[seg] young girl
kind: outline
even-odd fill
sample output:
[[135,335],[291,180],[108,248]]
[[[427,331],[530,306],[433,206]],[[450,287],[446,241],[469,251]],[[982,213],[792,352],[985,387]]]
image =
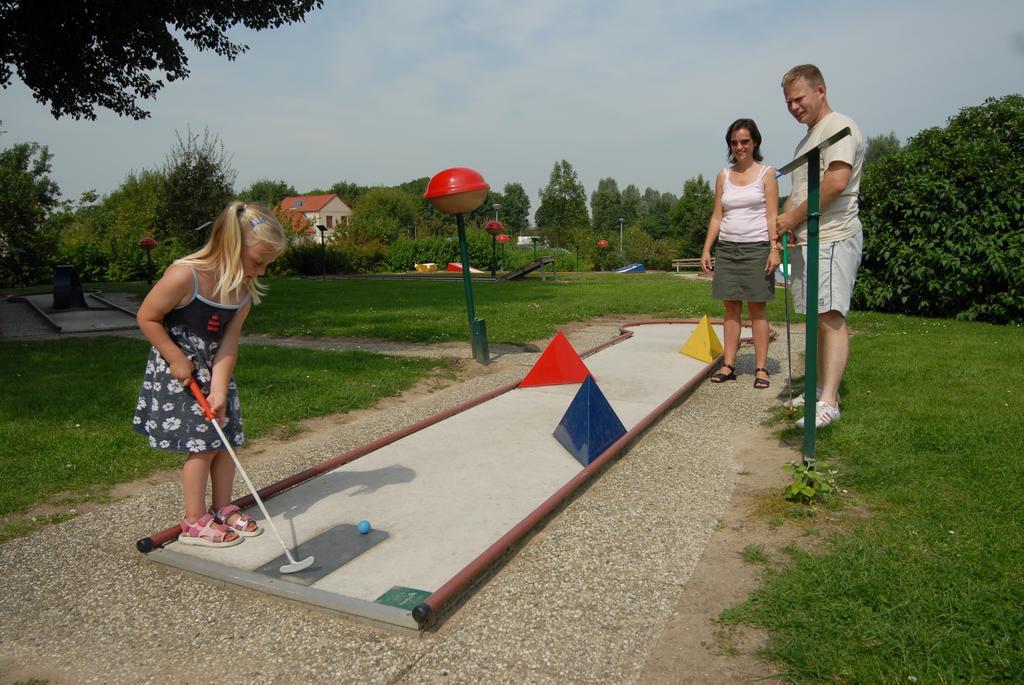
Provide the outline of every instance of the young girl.
[[760,163],[763,159],[760,152],[761,136],[755,122],[750,119],[738,119],[729,126],[726,137],[731,167],[722,170],[717,177],[714,207],[701,257],[701,267],[706,274],[711,272],[711,247],[718,241],[711,296],[725,302],[723,369],[711,377],[711,382],[718,383],[736,379],[735,366],[740,337],[742,305],[746,301],[752,325],[755,351],[755,369],[754,388],[764,389],[770,386],[767,359],[770,332],[765,303],[774,299],[774,273],[780,262],[776,223],[778,203],[778,186],[773,169]]
[[[266,206],[231,202],[214,221],[208,243],[198,251],[173,263],[144,299],[137,316],[138,325],[152,346],[133,421],[133,430],[148,437],[150,446],[186,454],[182,477],[185,512],[178,541],[187,544],[218,547],[231,546],[262,532],[254,520],[230,504],[235,467],[212,427],[206,421],[187,384],[195,378],[234,446],[245,442],[236,385],[232,375],[237,358],[241,328],[253,304],[258,304],[265,289],[256,280],[284,250],[288,242],[280,224]],[[207,477],[212,480],[212,508],[206,509]]]

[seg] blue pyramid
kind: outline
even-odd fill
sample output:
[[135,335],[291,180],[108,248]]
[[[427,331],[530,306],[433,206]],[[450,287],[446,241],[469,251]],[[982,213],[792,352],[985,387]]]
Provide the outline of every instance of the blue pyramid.
[[626,433],[626,429],[591,376],[587,376],[553,434],[556,439],[585,467],[592,462],[617,440]]

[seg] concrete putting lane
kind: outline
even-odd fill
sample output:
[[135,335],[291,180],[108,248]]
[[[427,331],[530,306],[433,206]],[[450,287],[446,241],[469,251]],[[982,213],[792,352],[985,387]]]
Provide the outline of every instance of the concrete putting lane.
[[[280,545],[270,531],[227,549],[209,549],[172,542],[149,553],[151,559],[220,580],[345,613],[349,616],[415,632],[419,627],[411,615],[411,604],[437,590],[584,468],[552,435],[581,384],[516,388],[427,427],[269,499],[265,505],[296,558],[316,555],[316,562],[309,570],[286,577],[275,570],[285,560]],[[633,335],[582,360],[628,432],[683,387],[708,371],[709,364],[678,353],[697,325],[693,323],[657,323],[631,326]],[[372,523],[372,533],[360,535],[354,526],[364,518]],[[247,513],[262,518],[255,505]],[[713,327],[721,340],[721,326]]]

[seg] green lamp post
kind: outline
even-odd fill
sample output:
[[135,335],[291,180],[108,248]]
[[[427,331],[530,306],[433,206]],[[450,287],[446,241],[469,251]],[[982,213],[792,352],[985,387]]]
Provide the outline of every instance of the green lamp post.
[[505,256],[505,245],[510,241],[508,234],[502,233],[496,237],[497,242],[502,245],[501,256],[501,264],[503,269],[507,268]]
[[429,182],[424,196],[438,211],[455,216],[457,221],[463,279],[473,356],[481,364],[489,364],[489,356],[485,321],[475,317],[468,249],[465,226],[464,215],[478,208],[484,202],[490,187],[479,173],[469,168],[457,167],[443,170],[432,177]]
[[151,256],[151,252],[157,245],[157,241],[151,237],[145,237],[140,240],[139,247],[145,251],[147,259],[147,283],[149,287],[152,287],[153,274],[153,266]]
[[485,225],[485,229],[492,237],[492,252],[490,268],[492,278],[496,278],[496,243],[499,236],[504,234],[505,228],[504,224],[497,220],[492,220]]
[[601,255],[601,263],[599,266],[599,270],[603,270],[606,265],[606,251],[609,247],[609,243],[606,239],[602,239],[598,240],[596,244],[600,249]]

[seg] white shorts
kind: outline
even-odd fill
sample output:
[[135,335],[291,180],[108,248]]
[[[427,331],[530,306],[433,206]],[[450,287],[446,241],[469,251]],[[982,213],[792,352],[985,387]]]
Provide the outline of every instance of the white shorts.
[[[848,313],[857,271],[861,260],[863,245],[863,230],[841,241],[819,244],[818,314],[836,310],[845,317]],[[792,250],[792,270],[793,300],[796,313],[806,314],[806,289],[805,266],[807,255],[807,246],[803,245],[799,250]]]

